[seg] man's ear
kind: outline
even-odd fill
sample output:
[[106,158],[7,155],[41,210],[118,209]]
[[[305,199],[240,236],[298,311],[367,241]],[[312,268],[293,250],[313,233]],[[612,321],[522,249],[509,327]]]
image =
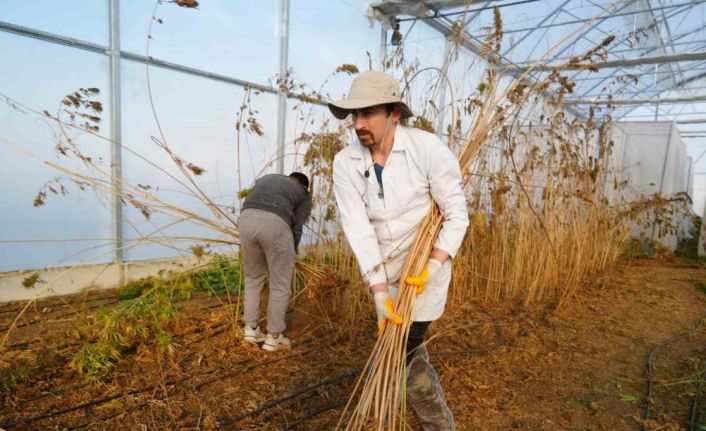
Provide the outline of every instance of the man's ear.
[[402,114],[402,108],[399,106],[395,106],[395,107],[393,110],[390,114],[391,117],[393,121],[398,122],[400,121]]

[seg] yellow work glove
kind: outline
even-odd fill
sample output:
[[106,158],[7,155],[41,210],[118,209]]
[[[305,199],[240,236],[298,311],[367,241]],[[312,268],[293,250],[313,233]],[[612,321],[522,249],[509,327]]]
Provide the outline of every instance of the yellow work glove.
[[394,312],[394,304],[388,292],[378,292],[373,295],[376,308],[377,316],[378,320],[379,336],[382,334],[387,320],[389,320],[394,324],[401,324],[404,319]]
[[442,263],[435,259],[431,258],[425,267],[422,271],[418,276],[406,277],[405,282],[410,285],[416,286],[416,295],[419,295],[425,290],[427,281],[433,281],[436,274],[440,271],[442,267]]

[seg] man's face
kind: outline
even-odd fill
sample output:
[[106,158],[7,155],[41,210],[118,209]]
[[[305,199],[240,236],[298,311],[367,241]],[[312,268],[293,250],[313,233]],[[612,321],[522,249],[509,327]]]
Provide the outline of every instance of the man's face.
[[352,111],[352,122],[360,142],[364,147],[369,148],[382,142],[388,118],[390,122],[387,133],[391,133],[393,129],[393,123],[398,120],[400,115],[396,110],[388,116],[387,108],[383,105],[375,106]]

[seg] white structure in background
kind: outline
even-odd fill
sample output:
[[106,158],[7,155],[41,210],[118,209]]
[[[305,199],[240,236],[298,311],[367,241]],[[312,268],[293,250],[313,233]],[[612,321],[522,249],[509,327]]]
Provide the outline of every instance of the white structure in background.
[[[629,202],[658,193],[667,199],[678,194],[688,194],[690,198],[693,194],[692,167],[692,159],[686,155],[686,149],[674,122],[663,121],[659,122],[615,122],[611,133],[614,144],[611,166],[618,181],[629,180],[630,186],[619,195],[614,197]],[[660,236],[659,228],[655,226],[644,228],[636,227],[632,232],[633,237],[655,241],[673,251],[682,237],[688,235],[691,228],[691,221],[684,216],[677,219],[679,231],[676,235],[669,233]],[[613,181],[608,181],[607,187],[613,187]]]
[[[706,240],[706,229],[703,222],[702,223],[700,229],[699,239],[698,244],[698,256],[701,257],[706,256],[706,248],[704,244],[705,244]],[[704,209],[706,210],[706,203]],[[706,211],[704,214],[706,215]]]

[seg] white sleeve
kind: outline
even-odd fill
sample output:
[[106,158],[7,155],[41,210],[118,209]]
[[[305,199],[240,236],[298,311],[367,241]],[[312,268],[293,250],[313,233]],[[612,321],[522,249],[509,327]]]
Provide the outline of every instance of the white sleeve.
[[341,220],[342,227],[348,241],[359,263],[362,275],[369,285],[388,282],[382,264],[382,258],[373,226],[370,222],[362,197],[354,187],[349,176],[358,173],[349,171],[337,154],[334,160],[333,170],[334,192]]
[[453,258],[456,254],[462,242],[469,223],[467,204],[466,198],[462,187],[462,178],[458,161],[451,151],[434,136],[434,142],[428,152],[429,162],[428,179],[429,177],[431,195],[439,207],[444,220],[441,230],[434,247],[446,252]]

